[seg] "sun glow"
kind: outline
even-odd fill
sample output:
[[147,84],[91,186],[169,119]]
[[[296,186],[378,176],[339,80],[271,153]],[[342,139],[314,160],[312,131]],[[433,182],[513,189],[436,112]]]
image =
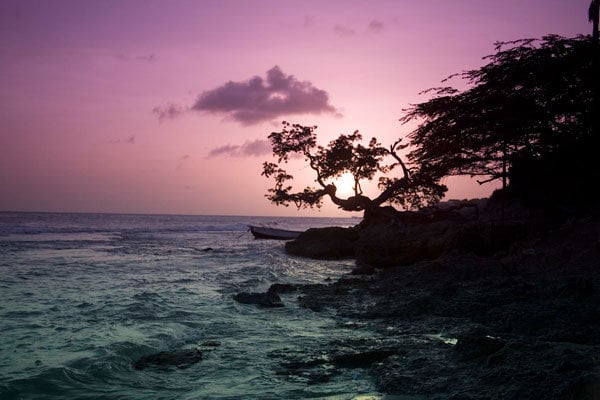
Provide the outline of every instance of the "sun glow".
[[354,195],[354,179],[351,173],[346,172],[334,181],[335,185],[337,189],[336,195],[343,197],[348,197]]

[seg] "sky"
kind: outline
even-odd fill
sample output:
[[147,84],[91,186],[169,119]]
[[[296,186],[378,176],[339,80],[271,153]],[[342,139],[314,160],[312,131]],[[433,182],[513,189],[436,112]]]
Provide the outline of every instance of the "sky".
[[[1,0],[0,5],[0,211],[98,212],[172,214],[341,216],[346,214],[327,203],[320,212],[273,206],[264,196],[272,183],[260,175],[263,161],[272,159],[266,136],[281,129],[281,121],[318,126],[319,143],[325,144],[340,134],[359,130],[366,139],[375,136],[385,145],[407,135],[411,128],[398,122],[407,106],[428,99],[421,91],[439,85],[450,74],[485,65],[482,57],[494,53],[494,42],[556,34],[571,36],[592,32],[587,17],[588,0],[394,0],[390,1],[324,0],[214,0]],[[446,199],[486,197],[495,185],[480,185],[468,178],[454,178],[444,181],[450,187]],[[314,181],[310,169],[295,160],[288,168],[300,190]]]

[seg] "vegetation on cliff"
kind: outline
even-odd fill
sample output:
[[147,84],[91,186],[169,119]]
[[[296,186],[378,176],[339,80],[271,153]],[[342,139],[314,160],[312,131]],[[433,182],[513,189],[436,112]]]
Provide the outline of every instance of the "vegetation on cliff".
[[[298,207],[320,207],[325,196],[345,211],[371,211],[387,203],[394,204],[406,209],[430,206],[439,202],[447,188],[439,182],[446,176],[469,175],[482,183],[501,179],[504,188],[522,199],[551,201],[558,198],[575,200],[578,205],[589,200],[600,175],[600,171],[594,164],[596,150],[600,142],[598,131],[598,99],[600,90],[597,81],[599,50],[598,42],[588,35],[571,38],[549,35],[541,39],[526,39],[496,43],[496,53],[484,58],[489,62],[480,68],[453,75],[447,79],[460,78],[467,83],[467,89],[461,90],[448,86],[426,90],[433,95],[429,100],[408,107],[400,121],[404,123],[416,121],[418,125],[408,136],[408,142],[399,139],[387,148],[373,138],[365,145],[359,132],[340,136],[325,146],[317,145],[316,126],[305,126],[284,122],[283,129],[269,136],[276,162],[264,162],[262,175],[275,181],[266,197],[277,205],[294,204]],[[295,191],[290,183],[294,178],[283,168],[290,157],[302,156],[315,174],[317,186]],[[349,172],[354,178],[354,194],[346,199],[338,197],[334,179]],[[380,194],[373,199],[363,195],[361,182],[378,178]],[[404,157],[401,152],[406,149],[408,154]]]

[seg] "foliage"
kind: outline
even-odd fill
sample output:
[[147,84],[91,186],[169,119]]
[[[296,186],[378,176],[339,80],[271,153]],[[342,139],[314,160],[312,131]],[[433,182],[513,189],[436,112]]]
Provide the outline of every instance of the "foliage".
[[593,139],[592,126],[597,88],[594,84],[594,59],[597,49],[590,37],[565,38],[551,34],[539,40],[527,39],[496,43],[496,54],[486,57],[489,62],[481,68],[460,73],[447,78],[460,77],[470,85],[464,92],[451,87],[429,89],[435,94],[430,100],[409,107],[401,122],[419,121],[419,126],[408,136],[413,149],[408,156],[409,162],[427,167],[428,176],[435,178],[452,175],[467,175],[478,178],[481,183],[501,179],[506,186],[513,162],[532,161],[553,157],[564,148],[583,148]]
[[[438,182],[445,176],[468,175],[483,183],[501,179],[504,186],[517,191],[533,193],[537,200],[566,195],[580,199],[590,199],[600,176],[600,170],[595,166],[596,152],[600,144],[597,71],[600,47],[592,37],[582,36],[571,38],[550,35],[539,39],[526,39],[496,43],[496,53],[484,58],[488,62],[483,67],[450,76],[447,80],[458,77],[468,83],[468,88],[462,91],[449,86],[427,90],[434,95],[427,102],[411,105],[400,122],[418,121],[418,127],[409,134],[410,143],[403,145],[400,139],[386,149],[374,137],[364,146],[359,132],[340,136],[325,147],[317,145],[316,128],[284,122],[282,132],[274,132],[269,136],[277,162],[264,162],[263,175],[274,179],[275,185],[266,196],[277,205],[295,204],[299,207],[320,207],[326,195],[342,209],[350,211],[371,210],[387,202],[407,208],[416,208],[438,202],[447,189]],[[301,155],[315,173],[317,186],[295,192],[289,182],[294,178],[281,167],[293,155]],[[335,185],[331,181],[349,171],[354,177],[354,195],[347,199],[337,198]],[[363,195],[361,181],[373,180],[378,176],[381,193],[374,200]],[[403,161],[397,152],[410,146],[407,162]],[[396,167],[402,170],[401,177],[390,175]]]
[[[325,147],[317,145],[316,126],[305,126],[283,122],[283,129],[279,132],[273,132],[269,136],[277,162],[264,162],[262,175],[273,179],[275,184],[266,196],[274,204],[287,206],[292,203],[299,207],[321,207],[324,196],[328,196],[334,204],[347,211],[360,211],[379,206],[385,202],[393,202],[406,207],[416,207],[437,202],[445,192],[446,188],[433,179],[425,179],[420,171],[409,169],[397,152],[407,147],[398,140],[388,148],[383,147],[374,137],[366,145],[362,145],[362,135],[357,131],[348,135],[343,134],[333,140]],[[301,191],[295,192],[289,183],[294,177],[281,167],[288,162],[291,156],[302,156],[315,174],[316,187],[307,187]],[[402,170],[403,176],[399,178],[381,177],[379,183],[381,194],[373,200],[363,194],[361,181],[374,179],[378,174],[388,174],[398,167]],[[344,199],[337,196],[337,187],[331,182],[345,173],[350,173],[354,179],[353,196]]]

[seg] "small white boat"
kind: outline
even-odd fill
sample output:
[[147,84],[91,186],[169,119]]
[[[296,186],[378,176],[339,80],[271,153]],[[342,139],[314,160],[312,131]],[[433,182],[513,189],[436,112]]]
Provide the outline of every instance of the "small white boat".
[[296,238],[303,232],[299,231],[295,231],[279,229],[259,226],[248,225],[249,229],[254,236],[259,239],[266,239],[287,240],[291,240]]

